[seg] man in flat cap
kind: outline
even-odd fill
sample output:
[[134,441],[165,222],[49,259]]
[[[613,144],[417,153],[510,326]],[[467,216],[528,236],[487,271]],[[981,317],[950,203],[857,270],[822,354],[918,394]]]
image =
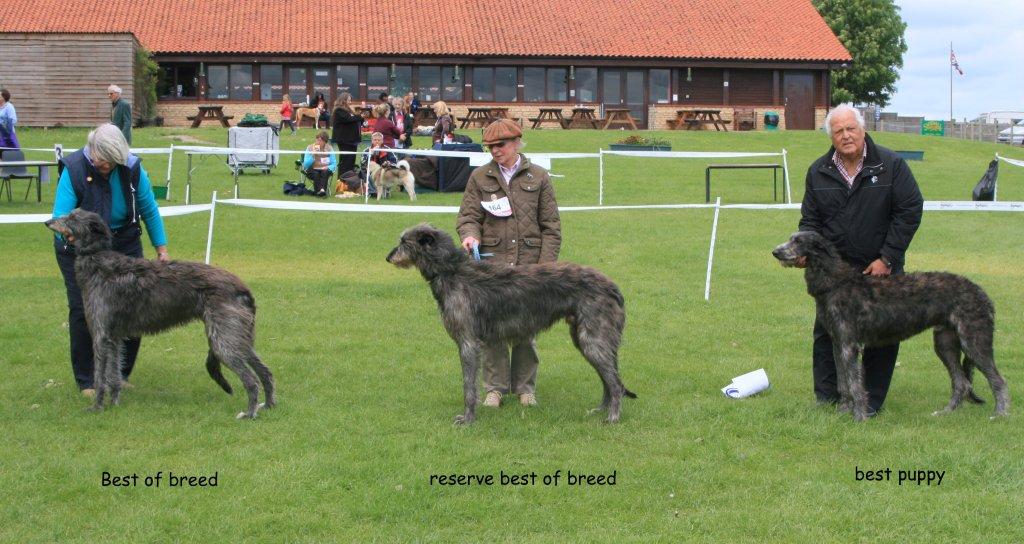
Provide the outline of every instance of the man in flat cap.
[[108,88],[108,97],[110,98],[112,106],[111,115],[111,123],[119,128],[124,136],[130,146],[132,142],[131,134],[132,122],[132,111],[131,104],[121,97],[122,90],[118,85],[111,84]]
[[[507,119],[501,119],[489,125],[483,132],[483,144],[488,147],[493,160],[473,171],[468,181],[457,221],[457,227],[464,248],[469,252],[477,245],[481,254],[489,253],[488,261],[502,266],[512,266],[556,261],[561,243],[560,220],[554,190],[547,171],[541,167],[530,163],[529,159],[520,153],[522,131],[517,124]],[[511,347],[511,358],[508,345],[489,345],[484,348],[483,377],[486,394],[483,406],[499,407],[503,393],[515,393],[523,406],[536,405],[535,384],[539,362],[533,337],[527,341]]]

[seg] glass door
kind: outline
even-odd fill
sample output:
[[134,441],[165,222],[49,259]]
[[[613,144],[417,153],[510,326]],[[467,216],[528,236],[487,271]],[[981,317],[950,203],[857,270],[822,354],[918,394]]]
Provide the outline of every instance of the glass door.
[[628,108],[640,127],[646,127],[646,116],[647,110],[645,98],[645,82],[643,70],[631,70],[612,69],[602,71],[602,104],[604,108]]

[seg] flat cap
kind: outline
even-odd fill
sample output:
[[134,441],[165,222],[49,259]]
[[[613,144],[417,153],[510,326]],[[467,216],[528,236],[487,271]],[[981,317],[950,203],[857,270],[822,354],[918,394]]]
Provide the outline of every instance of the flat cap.
[[483,133],[483,145],[490,145],[498,143],[501,141],[518,138],[522,136],[522,131],[516,123],[508,119],[499,119],[486,127]]

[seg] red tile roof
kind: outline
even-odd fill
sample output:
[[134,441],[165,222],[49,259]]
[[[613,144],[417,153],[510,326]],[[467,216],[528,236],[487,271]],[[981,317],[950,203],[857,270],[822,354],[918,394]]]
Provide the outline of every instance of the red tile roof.
[[[244,53],[497,56],[616,57],[846,62],[852,58],[808,0],[519,0],[504,3],[479,0],[417,0],[396,4],[366,0],[349,0],[345,2],[288,2],[264,0],[5,0],[0,3],[0,32],[112,33],[132,32],[144,47],[155,53]],[[390,17],[395,7],[413,6],[412,16],[404,8],[397,17]],[[317,8],[298,13],[296,9]]]

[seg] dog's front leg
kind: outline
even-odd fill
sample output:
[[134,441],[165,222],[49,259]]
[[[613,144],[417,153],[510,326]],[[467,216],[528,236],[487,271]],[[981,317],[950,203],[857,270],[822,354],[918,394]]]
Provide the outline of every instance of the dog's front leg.
[[854,421],[863,421],[867,419],[867,395],[863,378],[863,366],[860,360],[862,350],[856,343],[848,341],[842,341],[838,350],[836,363],[838,372],[843,369],[839,374],[840,390],[845,389],[846,393],[842,398],[844,403],[848,403],[848,409],[852,409]]
[[465,341],[460,343],[460,356],[462,364],[464,396],[464,413],[454,417],[454,423],[458,425],[467,425],[475,422],[475,411],[478,399],[476,380],[477,371],[482,351],[480,344],[476,342]]
[[120,373],[120,368],[118,364],[118,343],[104,334],[98,334],[93,337],[94,372],[93,386],[95,390],[94,404],[88,410],[99,412],[103,410],[106,396],[110,387],[108,376],[112,368]]
[[849,384],[848,377],[850,370],[849,355],[844,353],[844,347],[841,341],[837,338],[833,337],[833,354],[837,378],[837,387],[839,395],[839,401],[837,407],[837,411],[841,413],[852,411],[852,399]]

